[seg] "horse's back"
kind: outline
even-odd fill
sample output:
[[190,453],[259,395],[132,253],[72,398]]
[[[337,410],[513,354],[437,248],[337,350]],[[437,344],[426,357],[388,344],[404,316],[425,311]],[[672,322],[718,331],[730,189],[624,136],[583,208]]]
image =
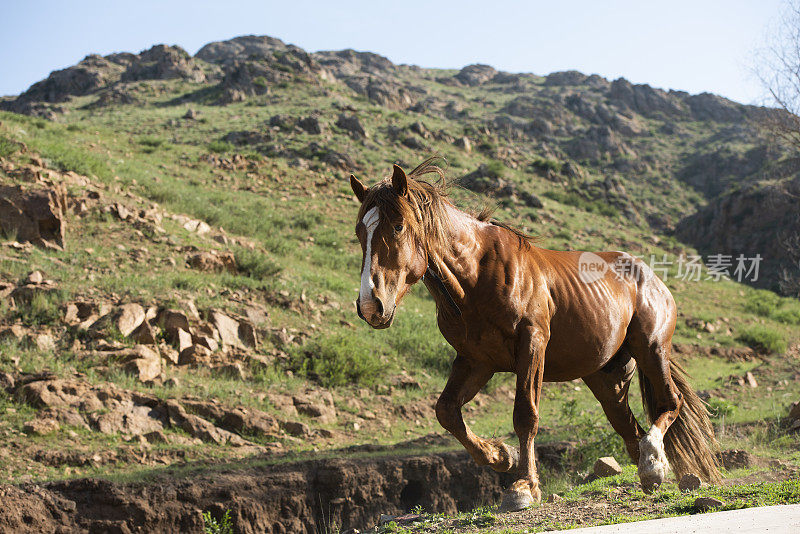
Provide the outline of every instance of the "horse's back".
[[645,317],[647,321],[669,323],[670,308],[674,311],[674,302],[666,287],[644,262],[624,252],[600,252],[596,253],[537,249],[539,256],[548,265],[546,281],[555,310],[550,322],[550,337],[546,353],[545,380],[552,381],[570,380],[591,374],[607,363],[625,342],[628,328],[635,315]]

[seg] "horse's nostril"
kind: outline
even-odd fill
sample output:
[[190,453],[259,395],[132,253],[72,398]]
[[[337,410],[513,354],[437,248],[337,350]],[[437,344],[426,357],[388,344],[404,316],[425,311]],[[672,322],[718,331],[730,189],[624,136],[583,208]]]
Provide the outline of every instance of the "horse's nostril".
[[378,309],[378,314],[382,316],[384,313],[384,307],[383,303],[380,298],[376,298],[376,301]]

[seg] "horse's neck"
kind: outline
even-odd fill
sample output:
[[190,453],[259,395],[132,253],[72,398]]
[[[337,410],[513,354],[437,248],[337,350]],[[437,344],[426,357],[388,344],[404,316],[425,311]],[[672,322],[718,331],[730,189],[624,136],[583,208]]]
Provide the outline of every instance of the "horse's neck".
[[446,207],[451,234],[450,245],[445,251],[440,251],[431,259],[432,267],[438,274],[451,296],[458,304],[463,304],[468,295],[467,288],[474,285],[477,280],[479,264],[485,245],[484,229],[489,225],[459,210],[450,204]]

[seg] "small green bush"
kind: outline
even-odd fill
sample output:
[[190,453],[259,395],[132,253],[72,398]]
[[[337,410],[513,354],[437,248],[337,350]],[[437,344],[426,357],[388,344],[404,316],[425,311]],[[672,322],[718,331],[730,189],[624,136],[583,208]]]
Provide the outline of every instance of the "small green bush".
[[7,158],[14,154],[20,149],[20,144],[4,136],[0,136],[0,157]]
[[505,165],[498,161],[490,161],[486,166],[486,172],[488,176],[495,178],[501,178],[504,176],[506,169]]
[[557,160],[536,156],[530,164],[534,167],[545,171],[550,170],[554,171],[556,173],[560,173],[562,169],[562,163]]
[[268,84],[268,82],[265,77],[261,76],[257,76],[259,77],[254,78],[252,83],[257,87],[262,88],[266,88]]
[[254,279],[261,280],[273,277],[282,271],[282,267],[275,263],[273,259],[261,252],[242,248],[234,250],[234,255],[237,267],[239,271]]
[[143,136],[138,139],[137,142],[140,145],[154,149],[164,147],[168,144],[165,139],[153,136]]
[[65,300],[65,296],[60,290],[48,293],[36,292],[29,301],[20,299],[17,303],[17,308],[15,312],[14,317],[22,322],[25,326],[40,325],[48,325],[60,322],[61,315],[60,307]]
[[371,385],[385,366],[375,352],[374,348],[361,338],[350,334],[334,334],[320,337],[301,349],[296,350],[292,357],[292,364],[295,370],[305,373],[309,377],[327,387],[351,385]]
[[719,419],[725,417],[729,417],[735,413],[736,406],[723,399],[713,397],[708,400],[708,410],[712,418]]
[[749,312],[759,316],[769,318],[785,324],[800,324],[800,304],[791,299],[783,298],[773,292],[766,290],[757,290],[750,294],[747,298],[744,305],[744,309]]
[[203,512],[202,515],[204,524],[203,529],[204,534],[233,534],[234,532],[232,521],[230,517],[230,511],[226,510],[222,517],[218,520],[214,518],[210,511]]
[[780,333],[772,329],[762,325],[755,325],[746,329],[737,336],[738,340],[756,349],[764,350],[771,353],[784,353],[787,349],[787,343]]
[[551,190],[543,193],[544,196],[560,203],[578,208],[588,212],[595,213],[609,217],[615,217],[619,216],[619,211],[614,207],[606,203],[599,200],[590,201],[573,192],[566,192]]
[[234,151],[235,149],[234,145],[230,143],[225,141],[217,140],[218,141],[213,141],[208,144],[207,147],[209,151],[215,153],[222,154]]

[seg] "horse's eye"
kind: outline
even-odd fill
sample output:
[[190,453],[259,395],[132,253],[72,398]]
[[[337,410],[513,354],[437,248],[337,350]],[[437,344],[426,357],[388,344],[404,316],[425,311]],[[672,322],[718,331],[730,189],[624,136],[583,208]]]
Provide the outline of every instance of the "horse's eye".
[[404,226],[402,224],[398,224],[394,226],[394,230],[396,234],[397,232],[398,234],[403,231]]

